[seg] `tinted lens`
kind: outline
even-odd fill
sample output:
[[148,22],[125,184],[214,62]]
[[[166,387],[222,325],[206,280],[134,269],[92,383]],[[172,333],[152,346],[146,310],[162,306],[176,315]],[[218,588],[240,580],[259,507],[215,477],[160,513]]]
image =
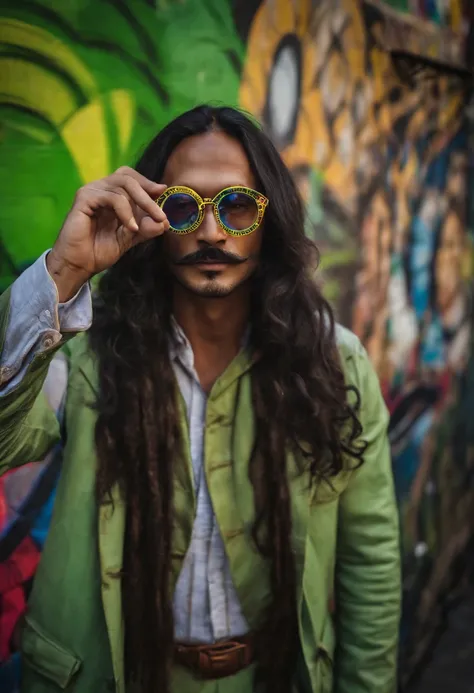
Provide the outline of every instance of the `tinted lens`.
[[257,219],[258,209],[255,199],[244,193],[240,192],[233,192],[224,196],[218,204],[219,215],[223,223],[232,230],[239,231],[245,230],[251,227]]
[[162,206],[162,208],[166,215],[171,226],[176,230],[183,231],[191,227],[198,218],[199,214],[199,206],[195,199],[190,195],[183,193],[174,193],[167,198]]

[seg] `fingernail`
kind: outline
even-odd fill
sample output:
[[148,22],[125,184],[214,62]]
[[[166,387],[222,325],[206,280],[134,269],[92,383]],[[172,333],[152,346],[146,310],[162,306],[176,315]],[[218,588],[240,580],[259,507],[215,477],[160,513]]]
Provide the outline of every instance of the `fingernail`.
[[139,229],[139,227],[134,217],[132,217],[129,223],[129,228],[133,231],[138,231]]

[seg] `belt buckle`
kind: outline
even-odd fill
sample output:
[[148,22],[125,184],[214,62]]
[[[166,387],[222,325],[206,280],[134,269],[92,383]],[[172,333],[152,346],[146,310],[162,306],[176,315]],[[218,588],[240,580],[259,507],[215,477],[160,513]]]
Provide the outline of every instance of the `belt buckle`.
[[209,667],[212,673],[224,676],[234,674],[245,665],[244,652],[246,647],[243,643],[232,641],[221,644],[223,646],[215,645],[209,649],[208,655]]
[[203,679],[218,679],[234,675],[244,668],[249,664],[249,657],[246,656],[248,645],[239,641],[232,640],[210,645],[187,646],[183,644],[177,643],[175,647],[176,654],[183,665],[188,667],[194,671],[197,676]]

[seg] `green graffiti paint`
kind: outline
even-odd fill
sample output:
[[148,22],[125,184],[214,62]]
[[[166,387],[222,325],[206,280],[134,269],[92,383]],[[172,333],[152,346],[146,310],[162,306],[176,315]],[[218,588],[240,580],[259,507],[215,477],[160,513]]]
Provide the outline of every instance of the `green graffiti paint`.
[[0,290],[10,283],[16,273],[32,261],[53,242],[77,189],[86,182],[105,176],[124,163],[133,164],[141,150],[163,125],[177,114],[203,101],[237,104],[243,46],[236,33],[228,0],[179,0],[175,2],[157,2],[155,8],[140,0],[129,3],[81,0],[66,3],[35,0],[22,9],[12,2],[3,6],[0,16],[0,231]]

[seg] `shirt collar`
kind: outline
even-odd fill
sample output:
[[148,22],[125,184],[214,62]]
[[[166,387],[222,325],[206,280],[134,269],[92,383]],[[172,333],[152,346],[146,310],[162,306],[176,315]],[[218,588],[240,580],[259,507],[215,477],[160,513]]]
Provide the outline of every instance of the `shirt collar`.
[[[192,347],[182,328],[176,320],[174,316],[172,316],[171,325],[172,323],[172,334],[170,339],[169,350],[170,359],[173,361],[179,361],[186,367],[191,370],[194,368],[194,356]],[[241,347],[244,348],[248,346],[250,338],[250,325],[247,325],[242,338]]]

